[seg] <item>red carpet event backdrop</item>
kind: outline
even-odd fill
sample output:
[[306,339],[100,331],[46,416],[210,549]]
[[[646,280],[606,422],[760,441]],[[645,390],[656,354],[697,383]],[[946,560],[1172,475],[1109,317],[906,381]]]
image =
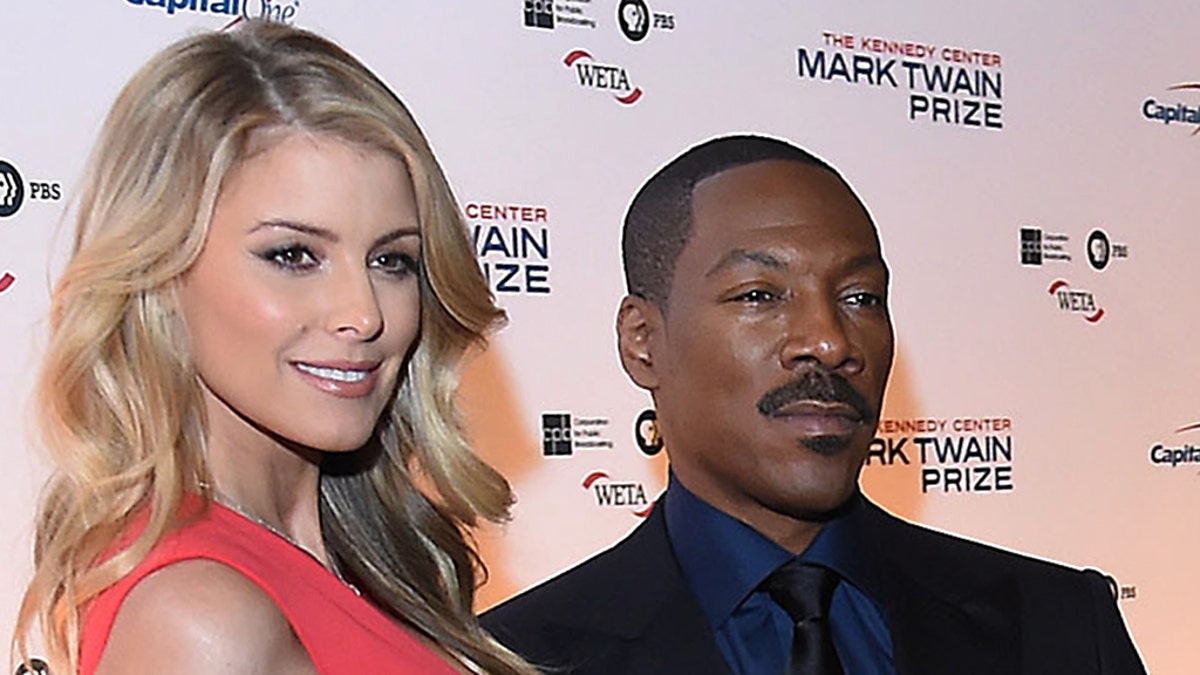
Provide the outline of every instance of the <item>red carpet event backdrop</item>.
[[1097,567],[1116,577],[1122,610],[1151,673],[1194,673],[1200,542],[1200,283],[1199,277],[1200,61],[1192,56],[1200,5],[1182,0],[1149,3],[1087,2],[691,2],[684,0],[511,0],[360,2],[341,0],[4,0],[0,8],[0,449],[6,482],[0,493],[0,627],[8,634],[30,566],[33,507],[48,468],[32,423],[30,395],[43,344],[48,294],[70,242],[70,210],[87,152],[118,89],[151,54],[178,37],[260,16],[317,30],[339,41],[373,67],[411,105],[451,178],[488,280],[511,322],[465,372],[462,400],[476,448],[510,477],[520,498],[511,524],[479,536],[492,575],[479,600],[483,609],[603,548],[639,523],[666,482],[666,465],[649,400],[618,367],[612,320],[623,292],[618,239],[624,210],[641,183],[663,163],[697,141],[722,133],[751,131],[787,138],[835,164],[859,192],[878,225],[891,271],[898,358],[862,487],[891,511],[916,521],[1073,565]]

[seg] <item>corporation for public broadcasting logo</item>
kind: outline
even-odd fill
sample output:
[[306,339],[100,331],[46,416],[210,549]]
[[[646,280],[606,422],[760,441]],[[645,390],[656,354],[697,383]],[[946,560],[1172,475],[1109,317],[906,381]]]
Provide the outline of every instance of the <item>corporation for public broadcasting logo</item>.
[[588,451],[595,450],[611,450],[614,446],[612,439],[607,436],[606,428],[610,425],[610,419],[603,417],[589,417],[577,416],[568,412],[544,412],[541,416],[542,444],[543,455],[547,457],[570,457],[578,450]]
[[1020,227],[1020,259],[1022,265],[1031,266],[1041,266],[1045,263],[1052,262],[1070,263],[1073,259],[1067,248],[1070,238],[1067,234],[1061,233],[1045,232],[1039,227]]
[[543,29],[553,31],[559,25],[579,28],[596,29],[597,21],[592,13],[591,0],[523,0],[522,7],[524,25],[528,28]]

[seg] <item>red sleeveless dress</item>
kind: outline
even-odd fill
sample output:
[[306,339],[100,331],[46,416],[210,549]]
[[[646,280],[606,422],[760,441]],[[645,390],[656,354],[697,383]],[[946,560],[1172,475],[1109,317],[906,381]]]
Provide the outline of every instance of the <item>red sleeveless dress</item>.
[[[223,563],[243,574],[271,597],[292,626],[319,673],[326,675],[376,673],[451,675],[456,672],[445,661],[333,575],[316,560],[277,535],[220,504],[213,503],[200,519],[165,536],[137,568],[98,596],[87,609],[81,639],[80,674],[91,675],[99,663],[120,606],[135,584],[153,572],[181,560],[206,559]],[[198,500],[184,507],[200,505]]]

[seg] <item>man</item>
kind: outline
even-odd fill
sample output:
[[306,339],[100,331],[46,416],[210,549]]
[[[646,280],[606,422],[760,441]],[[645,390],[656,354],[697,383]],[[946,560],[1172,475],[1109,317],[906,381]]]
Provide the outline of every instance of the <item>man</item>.
[[[844,180],[821,160],[784,142],[751,135],[715,139],[686,151],[653,176],[634,199],[626,216],[623,249],[628,292],[616,319],[620,358],[632,381],[652,394],[671,467],[669,487],[646,522],[615,547],[484,615],[485,625],[517,652],[553,673],[774,675],[781,673],[891,674],[1144,673],[1105,577],[1027,558],[911,525],[884,512],[858,492],[858,477],[874,432],[893,355],[893,333],[887,304],[888,272],[871,217]],[[791,605],[787,593],[810,598],[806,615]],[[780,581],[800,569],[804,582]]]

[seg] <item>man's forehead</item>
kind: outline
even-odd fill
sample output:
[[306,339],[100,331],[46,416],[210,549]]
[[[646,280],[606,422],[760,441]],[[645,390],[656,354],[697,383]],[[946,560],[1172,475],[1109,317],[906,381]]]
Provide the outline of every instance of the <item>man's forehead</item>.
[[[692,195],[692,237],[747,240],[770,239],[774,228],[800,228],[806,235],[818,237],[855,238],[878,249],[875,228],[865,208],[845,183],[835,174],[820,167],[787,160],[771,160],[741,166],[712,176],[697,184]],[[782,229],[778,234],[789,236],[795,233]]]
[[842,182],[839,176],[831,170],[821,165],[788,159],[764,159],[728,167],[697,180],[692,189],[692,199],[717,187],[721,191],[732,190],[738,192],[752,193],[767,186],[771,182],[785,177],[797,187],[804,186],[808,189],[827,189],[834,186],[841,186]]

